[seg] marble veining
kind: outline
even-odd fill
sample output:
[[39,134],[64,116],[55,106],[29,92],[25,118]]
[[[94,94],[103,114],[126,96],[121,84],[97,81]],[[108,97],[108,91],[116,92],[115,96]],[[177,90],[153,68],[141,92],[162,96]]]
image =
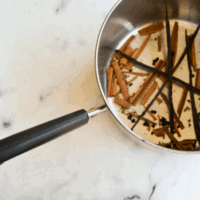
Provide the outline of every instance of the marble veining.
[[[2,1],[0,8],[1,43],[0,48],[1,57],[0,62],[0,139],[42,123],[82,108],[87,110],[104,104],[96,81],[94,65],[94,58],[96,41],[101,25],[107,14],[117,0],[81,0],[34,0],[29,4],[24,0],[14,1]],[[111,113],[107,112],[90,120],[88,124],[55,140],[26,153],[0,165],[0,200],[68,200],[170,200],[199,200],[200,155],[182,155],[157,152],[145,149],[144,145],[123,133],[117,128]]]

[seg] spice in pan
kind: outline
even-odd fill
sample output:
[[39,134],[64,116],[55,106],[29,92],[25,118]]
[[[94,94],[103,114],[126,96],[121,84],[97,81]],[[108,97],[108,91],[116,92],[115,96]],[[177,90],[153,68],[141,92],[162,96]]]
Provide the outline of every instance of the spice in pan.
[[153,84],[145,95],[142,99],[140,103],[140,104],[145,105],[145,104],[148,100],[152,94],[153,94],[157,87],[157,82],[154,82]]
[[146,35],[157,32],[158,31],[164,28],[163,22],[161,22],[151,25],[139,30],[138,32],[142,37],[142,35]]
[[123,95],[123,96],[126,101],[129,97],[129,94],[127,86],[122,73],[119,66],[118,62],[116,60],[112,62],[112,66],[113,66],[115,73],[117,77],[117,80]]
[[162,51],[161,50],[161,36],[158,36],[158,52]]
[[136,72],[122,71],[122,73],[135,75],[140,76],[148,76],[150,74],[148,73],[144,73]]
[[171,44],[171,48],[172,54],[171,52],[172,60],[172,69],[174,68],[176,56],[177,55],[178,43],[178,34],[179,26],[177,20],[174,24],[173,31],[172,29]]
[[[143,117],[141,117],[141,120],[146,121],[149,123],[153,123],[152,124],[153,129],[157,124],[156,122],[152,121],[147,118]],[[130,115],[131,114],[131,116],[137,118],[141,116],[135,113],[130,113],[131,112],[127,113],[127,115]]]
[[200,69],[197,69],[196,82],[196,83],[195,87],[199,89],[200,89]]
[[156,135],[158,137],[163,137],[164,140],[165,138],[165,130],[162,128],[158,128],[153,130],[155,136]]
[[[133,65],[134,64],[130,61],[128,61],[125,67],[127,69],[131,69]],[[130,56],[130,57],[134,56],[135,53],[138,49],[139,48],[135,48],[132,52]]]
[[161,99],[157,97],[156,100],[158,103],[158,104],[162,103],[162,99]]
[[152,120],[157,120],[157,119],[154,114],[149,111],[148,110],[149,115],[154,119]]
[[151,110],[151,113],[156,114],[158,112],[155,110]]
[[187,106],[184,110],[185,113],[187,111],[191,109]]
[[177,113],[178,113],[180,119],[180,117],[184,106],[187,96],[188,90],[186,86],[185,86],[183,90],[183,92],[181,98],[179,102]]
[[[132,52],[132,47],[128,46],[127,46],[124,52],[126,54],[130,56]],[[120,64],[126,65],[128,62],[128,60],[124,57],[122,57],[120,61]]]
[[150,131],[152,126],[152,124],[150,122],[149,125],[147,129],[147,131]]
[[[123,52],[124,52],[127,46],[134,40],[136,36],[132,35],[128,38],[128,39],[122,46],[119,50]],[[120,53],[115,53],[115,57],[118,59],[120,59],[122,57]]]
[[176,134],[177,132],[178,137],[181,137],[181,134],[179,130],[178,129],[177,124],[174,120],[174,127]]
[[127,86],[128,85],[134,81],[137,77],[137,76],[131,79],[131,80],[127,82]]
[[170,30],[170,26],[168,16],[168,10],[166,5],[166,14],[165,18],[166,24],[167,43],[168,51],[168,71],[169,87],[168,93],[169,99],[169,111],[170,125],[170,129],[171,133],[174,133],[174,128],[173,117],[174,119],[173,114],[174,114],[173,109],[173,105],[172,88],[172,62],[171,47],[171,43]]
[[152,64],[154,65],[159,61],[159,57],[155,58],[157,59],[154,59]]
[[117,77],[116,79],[115,77],[113,86],[112,91],[112,95],[115,96],[116,96],[117,84]]
[[[148,89],[149,87],[155,79],[157,76],[158,75],[152,72],[151,71],[149,75],[143,83],[141,87],[139,89],[134,96],[131,97],[129,101],[134,105],[136,105],[140,100],[144,94]],[[155,68],[156,68],[160,70],[162,69],[165,63],[165,62],[161,60],[156,64]]]
[[[173,115],[177,123],[181,128],[182,129],[184,129],[185,128],[183,124],[179,118],[178,117],[175,111],[173,109]],[[161,95],[165,103],[169,110],[169,104],[167,96],[163,93],[161,91]]]
[[149,42],[151,35],[149,35],[144,41],[138,50],[133,58],[136,59],[138,58],[143,51],[145,47],[146,47],[148,42]]
[[[179,27],[178,26],[178,22],[175,22],[174,25],[172,33],[171,42],[171,49],[172,65],[172,69],[174,69],[176,54],[177,54],[178,38],[178,31]],[[165,72],[168,73],[168,62],[167,60],[166,69],[165,67]]]
[[112,82],[113,73],[113,69],[114,68],[110,67],[106,69],[107,71],[107,97],[109,97],[111,92]]
[[160,128],[162,124],[161,122],[159,114],[158,116],[157,114],[158,118],[158,123]]
[[123,107],[128,108],[128,110],[131,106],[131,104],[129,102],[122,99],[117,96],[116,96],[114,100],[114,104],[115,103],[122,106]]

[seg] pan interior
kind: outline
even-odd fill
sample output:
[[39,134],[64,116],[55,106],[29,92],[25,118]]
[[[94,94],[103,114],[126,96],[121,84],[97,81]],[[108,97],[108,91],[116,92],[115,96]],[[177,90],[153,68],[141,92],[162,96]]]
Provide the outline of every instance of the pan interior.
[[[103,96],[111,111],[121,124],[126,127],[129,131],[132,124],[131,120],[128,120],[126,115],[122,114],[117,105],[113,104],[113,98],[107,98],[106,95],[107,90],[106,87],[106,67],[109,66],[113,50],[120,48],[123,43],[132,35],[136,35],[136,39],[131,43],[131,47],[135,48],[140,46],[147,36],[138,36],[138,30],[143,27],[156,22],[164,21],[165,16],[164,3],[161,1],[122,1],[116,5],[104,24],[100,34],[97,49],[97,74],[99,77],[100,88],[103,94]],[[175,21],[179,22],[178,50],[176,60],[177,61],[183,51],[185,44],[185,29],[187,29],[189,34],[193,33],[200,19],[199,13],[199,6],[194,3],[187,1],[173,1],[173,2],[168,3],[171,33]],[[167,57],[166,29],[164,29],[156,33],[152,34],[150,41],[138,60],[153,67],[152,60],[158,57],[166,61]],[[168,142],[168,138],[166,137],[164,142],[162,138],[160,138],[151,135],[151,132],[147,132],[147,127],[144,126],[144,121],[141,121],[136,128],[132,134],[141,139],[143,138],[151,143]],[[183,137],[180,139],[188,139],[188,132],[190,140],[195,138],[193,123],[190,123],[190,128],[187,120],[192,119],[191,113],[183,113],[183,123],[187,126],[182,133]],[[174,75],[188,83],[189,79],[187,67],[187,60],[185,58],[180,67]],[[159,105],[156,101],[152,106],[150,110],[156,110],[158,114],[168,120],[168,110],[165,104],[163,103]],[[173,86],[173,90],[175,91],[173,99],[174,107],[177,108],[182,91],[182,87],[178,86]],[[129,89],[130,95],[139,88],[146,77],[141,77],[137,78]],[[200,66],[199,60],[199,54],[198,50],[200,38],[199,33],[195,40],[197,67]],[[157,50],[157,36],[162,35],[162,50],[159,54]],[[138,103],[136,107],[131,107],[133,111],[137,111],[138,114],[145,108]],[[132,71],[139,72],[149,72],[134,66]],[[200,108],[198,96],[195,96],[198,103],[197,110],[199,112]],[[167,87],[162,91],[167,95]],[[163,83],[158,80],[159,87]],[[195,78],[193,78],[193,86],[195,83]],[[133,76],[129,75],[130,80]],[[146,113],[147,118],[151,119]],[[188,93],[187,99],[189,99],[189,95]],[[147,5],[146,7],[141,5]],[[190,14],[192,10],[193,14]]]

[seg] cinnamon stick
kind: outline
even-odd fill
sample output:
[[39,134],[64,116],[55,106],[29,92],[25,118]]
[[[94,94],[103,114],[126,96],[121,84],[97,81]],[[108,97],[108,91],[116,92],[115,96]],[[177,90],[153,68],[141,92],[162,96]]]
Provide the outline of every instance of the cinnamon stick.
[[[123,52],[124,52],[127,46],[134,40],[136,36],[135,35],[131,35],[127,40],[121,47],[119,50]],[[122,57],[120,53],[116,52],[115,55],[116,58],[119,59]]]
[[112,66],[113,66],[115,73],[117,77],[117,80],[123,95],[123,96],[126,101],[129,97],[129,94],[127,86],[122,73],[119,66],[118,62],[116,60],[112,62]]
[[[130,56],[132,52],[132,47],[128,46],[127,46],[124,52],[125,54]],[[122,64],[126,65],[128,62],[128,60],[124,57],[122,57],[120,61],[120,64]]]
[[161,22],[151,25],[148,26],[144,28],[139,30],[138,32],[141,36],[144,35],[150,34],[158,31],[164,28],[163,22]]
[[177,20],[174,24],[174,25],[171,38],[171,50],[173,54],[172,55],[172,69],[174,68],[176,56],[177,55],[178,39],[178,32],[179,28]]
[[116,96],[114,100],[114,104],[115,103],[122,106],[123,107],[128,108],[128,110],[131,106],[131,104],[129,102],[122,99],[117,96]]
[[117,78],[115,78],[114,81],[112,91],[112,95],[115,96],[116,96],[117,84]]
[[154,82],[153,84],[142,99],[140,103],[140,104],[144,105],[153,93],[156,89],[157,87],[157,82]]
[[161,50],[161,36],[158,36],[157,40],[158,42],[158,52],[162,51]]
[[[134,64],[132,63],[134,62],[128,61],[127,65],[124,67],[127,69],[131,69]],[[135,48],[132,52],[130,56],[132,57],[138,49],[139,48]]]
[[159,104],[162,103],[162,99],[161,99],[157,97],[156,99]]
[[167,127],[163,127],[165,131],[165,132],[168,136],[176,145],[180,150],[185,150],[185,149],[173,135],[168,129]]
[[150,122],[147,129],[147,131],[150,131],[152,126],[152,124]]
[[178,129],[176,122],[174,120],[174,127],[176,134],[177,132],[178,137],[181,137],[181,135]]
[[148,111],[149,115],[154,119],[152,120],[157,120],[157,119],[153,113],[150,112],[152,111]]
[[141,117],[140,116],[135,113],[132,113],[130,112],[126,115],[130,114],[134,117],[139,118],[140,117],[140,118],[141,120],[146,121],[155,125],[156,127],[157,123],[153,121],[152,121],[147,118],[143,117]]
[[126,83],[128,85],[134,81],[138,76],[135,76],[135,77],[131,79],[131,80]]
[[113,68],[111,67],[107,68],[106,67],[107,73],[107,97],[109,97],[111,92],[112,80],[113,72]]
[[[153,72],[150,72],[149,75],[143,83],[139,89],[134,96],[130,97],[129,101],[134,105],[136,105],[140,100],[144,94],[148,89],[150,85],[155,79],[157,76],[158,75]],[[165,63],[163,60],[159,60],[155,66],[155,68],[161,70],[163,67]]]
[[[178,117],[175,111],[173,109],[173,115],[177,123],[181,128],[182,129],[184,129],[185,128],[183,124],[179,118]],[[165,94],[161,92],[162,93],[160,93],[165,103],[169,110],[169,101]]]
[[188,110],[189,110],[191,109],[187,106],[184,110],[184,112]]
[[159,129],[154,129],[153,131],[155,136],[156,135],[158,137],[163,137],[164,140],[165,138],[165,130],[162,128],[157,128]]
[[185,86],[182,93],[181,99],[180,99],[178,107],[177,112],[179,116],[179,119],[182,113],[183,108],[185,103],[188,91],[187,87]]
[[139,76],[148,76],[150,74],[148,73],[144,73],[136,72],[122,71],[122,73],[131,74]]
[[143,51],[147,44],[150,39],[151,35],[151,33],[144,41],[138,50],[133,58],[136,59],[138,58]]
[[198,89],[200,89],[200,69],[197,69],[196,79],[196,83],[195,87]]

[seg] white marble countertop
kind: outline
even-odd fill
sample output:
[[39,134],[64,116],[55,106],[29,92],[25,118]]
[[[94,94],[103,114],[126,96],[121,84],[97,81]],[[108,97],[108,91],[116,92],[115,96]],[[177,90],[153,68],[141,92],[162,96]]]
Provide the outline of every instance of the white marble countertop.
[[[28,2],[24,0],[0,1],[0,11],[1,15],[0,22],[0,53],[1,57],[0,62],[0,137],[2,138],[82,108],[87,109],[104,104],[97,85],[94,66],[94,54],[97,36],[104,18],[117,0],[34,0]],[[68,200],[129,200],[133,199],[150,200],[200,200],[199,188],[200,178],[200,155],[184,155],[157,153],[147,150],[127,137],[119,131],[112,119],[111,114],[107,112],[94,118],[86,125],[55,140],[4,163],[0,168],[0,200]]]

